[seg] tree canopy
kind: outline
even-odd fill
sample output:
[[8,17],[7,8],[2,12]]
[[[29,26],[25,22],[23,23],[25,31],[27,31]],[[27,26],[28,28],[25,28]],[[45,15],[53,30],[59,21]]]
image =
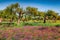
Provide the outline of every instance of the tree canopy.
[[[26,16],[28,20],[30,17],[30,21],[32,18],[36,18],[34,19],[39,18],[45,18],[43,17],[48,16],[48,19],[54,19],[52,18],[59,19],[60,19],[59,17],[60,17],[59,13],[56,12],[52,10],[48,10],[47,12],[38,11],[38,8],[32,7],[28,7],[30,6],[26,7],[26,10],[20,7],[21,6],[17,3],[13,4],[12,4],[6,7],[4,10],[0,10],[0,17],[4,19],[8,19],[15,20],[20,19],[21,21],[24,16],[25,18]],[[18,14],[18,15],[17,16],[17,14]],[[25,16],[24,15],[25,13]]]

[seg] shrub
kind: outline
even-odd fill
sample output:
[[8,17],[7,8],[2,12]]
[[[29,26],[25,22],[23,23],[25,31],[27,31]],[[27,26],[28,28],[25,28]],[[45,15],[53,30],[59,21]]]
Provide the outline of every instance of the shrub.
[[54,26],[59,27],[60,27],[60,24],[58,24]]

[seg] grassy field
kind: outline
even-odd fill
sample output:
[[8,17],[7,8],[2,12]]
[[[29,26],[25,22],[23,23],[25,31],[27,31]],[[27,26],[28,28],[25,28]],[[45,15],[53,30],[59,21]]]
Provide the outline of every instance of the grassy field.
[[58,20],[54,23],[50,20],[45,23],[44,24],[42,20],[38,21],[34,21],[30,20],[31,21],[23,22],[21,20],[20,24],[17,24],[17,27],[28,26],[59,26],[60,24],[60,20]]
[[[35,21],[31,20],[29,21],[25,21],[27,22],[20,21],[19,25],[17,22],[11,22],[15,24],[11,24],[11,26],[19,27],[28,26],[54,26],[58,25],[59,27],[60,23],[60,20],[58,20],[55,22],[54,22],[51,20],[47,20],[46,23],[42,23],[44,22],[41,20],[38,21],[34,20]],[[1,23],[0,24],[1,26],[8,26],[8,22],[3,22]],[[1,24],[2,24],[3,25],[1,25]]]
[[18,25],[17,22],[12,22],[15,23],[10,25],[10,27],[8,23],[7,25],[7,22],[2,22],[2,24],[0,24],[0,29],[2,29],[2,30],[4,29],[15,28],[13,27],[17,28],[21,28],[27,26],[31,26],[38,27],[36,26],[48,27],[60,26],[60,20],[58,20],[54,23],[50,20],[49,20],[45,23],[44,24],[42,20],[38,21],[34,20],[36,21],[34,21],[31,20],[26,22],[20,21],[20,23]]
[[[0,26],[0,40],[60,40],[60,21],[58,20],[56,21],[56,23],[52,23],[53,22],[47,21],[46,23],[43,23],[42,19],[41,21],[32,21],[32,20],[26,22],[22,22],[21,20],[19,24],[17,24],[17,22],[14,22],[14,24],[13,24],[8,27],[7,23],[6,25],[4,25],[6,23],[2,22],[2,25],[0,24],[1,26]],[[1,27],[1,26],[3,26]]]

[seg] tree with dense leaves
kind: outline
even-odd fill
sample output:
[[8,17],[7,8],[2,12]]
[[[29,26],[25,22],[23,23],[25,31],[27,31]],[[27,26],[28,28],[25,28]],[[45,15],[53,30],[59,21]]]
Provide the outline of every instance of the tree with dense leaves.
[[[20,5],[18,3],[12,4],[8,6],[3,10],[0,10],[0,17],[4,19],[10,19],[12,23],[14,20],[18,20],[19,22],[25,20],[34,20],[32,19],[37,20],[38,19],[39,20],[43,19],[42,20],[44,19],[44,22],[45,24],[47,19],[52,20],[52,19],[56,21],[56,19],[60,19],[59,17],[60,17],[57,12],[50,10],[49,10],[46,12],[38,11],[38,8],[32,7],[26,7],[26,10],[22,10],[24,9],[20,8]],[[18,15],[17,16],[17,14],[18,14]],[[26,18],[23,18],[24,17]]]
[[28,14],[31,14],[31,17],[34,16],[34,19],[38,14],[38,9],[33,7],[27,7],[26,9],[28,12]]
[[56,23],[57,16],[58,18],[58,13],[54,12],[56,11],[48,10],[46,14],[49,18],[49,19],[53,19]]
[[44,12],[38,11],[38,12],[39,17],[42,21],[45,14]]
[[16,10],[19,6],[19,4],[17,3],[15,4],[11,4],[11,5],[7,7],[5,12],[8,13],[9,13],[10,16],[9,16],[11,19],[12,22],[16,17],[17,19]]
[[59,14],[57,19],[60,20],[60,16]]

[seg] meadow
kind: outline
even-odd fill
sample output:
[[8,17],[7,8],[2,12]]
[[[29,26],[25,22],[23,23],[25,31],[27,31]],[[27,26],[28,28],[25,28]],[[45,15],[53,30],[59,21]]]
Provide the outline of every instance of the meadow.
[[26,7],[26,9],[21,8],[19,4],[17,3],[13,4],[12,4],[6,7],[5,9],[1,10],[0,11],[0,40],[60,40],[60,17],[59,13],[56,12],[52,10],[45,11],[47,12],[38,11],[38,8],[32,7]]
[[42,19],[41,21],[39,20],[40,21],[33,20],[35,21],[31,20],[29,21],[24,21],[26,22],[20,21],[19,25],[17,22],[13,22],[15,23],[10,25],[10,27],[7,23],[6,25],[7,22],[4,22],[0,23],[1,27],[0,25],[0,40],[60,40],[60,20],[58,20],[54,23],[52,23],[52,20],[49,20],[45,23],[43,23]]

